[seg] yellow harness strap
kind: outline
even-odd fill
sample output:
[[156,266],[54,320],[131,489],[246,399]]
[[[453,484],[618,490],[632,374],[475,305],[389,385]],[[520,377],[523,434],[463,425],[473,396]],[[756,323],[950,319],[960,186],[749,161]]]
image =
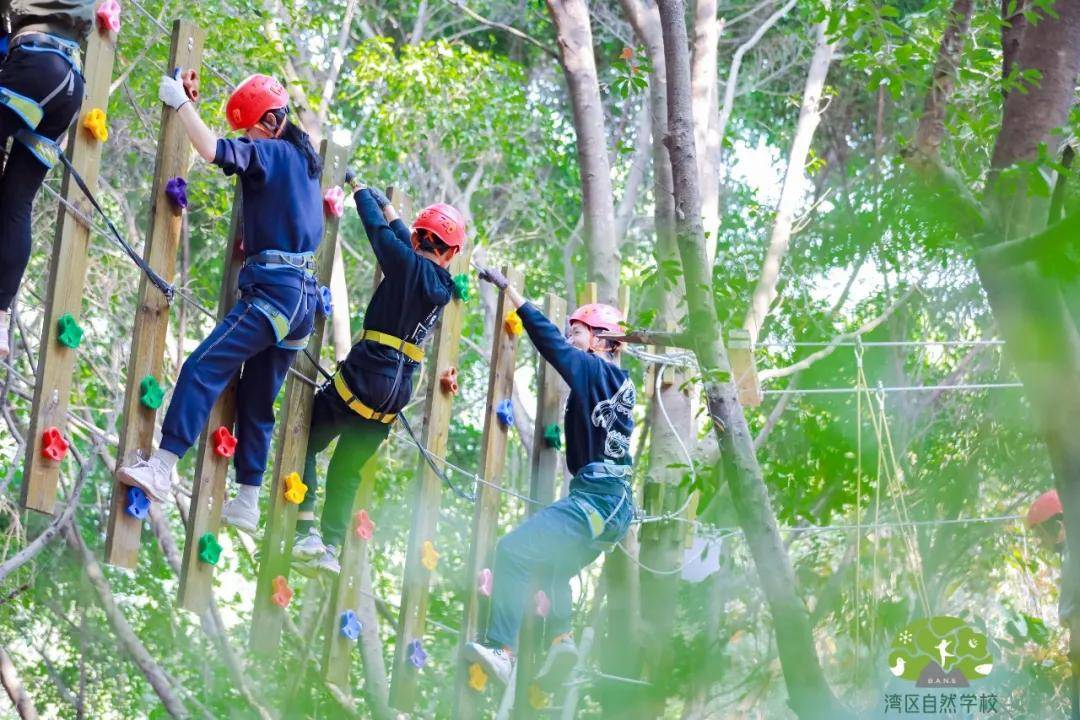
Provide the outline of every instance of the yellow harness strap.
[[379,413],[360,401],[355,397],[341,374],[337,373],[333,377],[334,386],[340,397],[348,406],[352,410],[357,414],[366,419],[373,420],[385,424],[391,424],[395,419],[397,414],[391,413]]
[[418,363],[423,361],[425,354],[423,350],[418,346],[391,335],[374,330],[365,330],[360,334],[359,341],[367,340],[378,343],[392,348],[401,352],[411,359]]

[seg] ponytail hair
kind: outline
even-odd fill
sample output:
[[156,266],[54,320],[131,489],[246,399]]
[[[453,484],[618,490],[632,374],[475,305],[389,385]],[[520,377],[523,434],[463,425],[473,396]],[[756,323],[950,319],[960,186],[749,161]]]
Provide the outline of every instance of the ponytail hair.
[[322,167],[321,159],[311,143],[309,136],[300,126],[295,124],[288,119],[286,109],[282,108],[271,112],[276,116],[278,123],[284,123],[284,129],[280,138],[296,146],[307,161],[308,177],[317,178],[321,175]]

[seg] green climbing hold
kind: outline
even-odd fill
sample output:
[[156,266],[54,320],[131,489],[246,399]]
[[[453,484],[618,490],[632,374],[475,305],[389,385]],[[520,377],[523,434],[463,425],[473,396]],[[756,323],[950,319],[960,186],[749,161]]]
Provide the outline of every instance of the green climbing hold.
[[59,318],[57,323],[58,329],[58,342],[63,345],[73,349],[78,347],[81,342],[84,332],[72,315],[66,313]]
[[140,401],[146,407],[153,410],[160,408],[163,402],[164,392],[154,376],[148,374],[140,381]]
[[561,450],[563,445],[561,431],[559,426],[556,422],[545,427],[544,434],[544,440],[547,447],[557,450]]
[[216,565],[219,561],[222,549],[214,534],[208,532],[199,537],[198,548],[198,559],[202,562],[211,565]]
[[469,277],[466,273],[458,274],[453,277],[454,289],[453,293],[455,298],[464,302],[469,301],[471,293]]

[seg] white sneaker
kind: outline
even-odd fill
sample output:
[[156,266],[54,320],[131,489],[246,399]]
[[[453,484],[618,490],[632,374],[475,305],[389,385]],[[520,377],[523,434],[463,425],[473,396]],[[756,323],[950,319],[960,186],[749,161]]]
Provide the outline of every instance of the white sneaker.
[[306,534],[297,533],[292,550],[292,554],[294,558],[315,558],[324,555],[326,551],[326,547],[317,528],[312,526]]
[[512,655],[501,649],[490,648],[476,642],[469,642],[464,649],[464,656],[467,662],[475,662],[480,664],[487,674],[505,686],[509,684],[515,661]]
[[6,359],[10,354],[9,327],[9,316],[7,312],[0,312],[0,360]]
[[148,459],[139,459],[134,465],[124,466],[117,471],[117,475],[120,481],[128,485],[140,488],[152,501],[163,502],[171,496],[173,485],[171,469],[163,462],[155,457]]
[[545,661],[536,675],[535,680],[540,689],[550,693],[563,685],[577,664],[579,652],[571,636],[562,634],[553,641],[546,656]]
[[223,506],[221,513],[221,522],[253,535],[256,534],[260,515],[258,505],[249,505],[237,497],[227,501]]

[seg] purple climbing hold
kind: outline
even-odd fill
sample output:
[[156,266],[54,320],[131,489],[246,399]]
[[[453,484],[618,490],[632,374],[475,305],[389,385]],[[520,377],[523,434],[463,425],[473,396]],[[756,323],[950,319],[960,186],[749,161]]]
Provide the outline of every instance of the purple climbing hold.
[[340,617],[340,632],[343,637],[353,642],[357,642],[360,636],[362,629],[362,625],[357,615],[353,610],[350,609],[343,612]]
[[182,210],[188,207],[188,200],[186,192],[187,184],[185,180],[181,177],[173,177],[168,180],[166,184],[165,191],[166,195],[175,207]]
[[420,669],[425,666],[428,655],[423,649],[419,639],[410,641],[408,646],[409,652],[408,658],[410,662],[415,668]]
[[510,399],[504,399],[497,404],[496,411],[497,417],[504,427],[511,427],[514,423],[513,405]]

